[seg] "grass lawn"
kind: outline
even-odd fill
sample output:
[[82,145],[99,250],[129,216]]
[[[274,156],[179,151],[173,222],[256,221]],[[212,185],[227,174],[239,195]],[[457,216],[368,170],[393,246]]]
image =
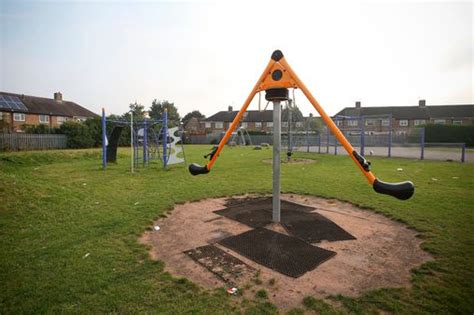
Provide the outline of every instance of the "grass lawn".
[[[127,149],[120,151],[118,164],[110,166],[105,172],[100,169],[100,150],[94,150],[6,153],[0,155],[0,314],[17,313],[223,313],[241,312],[252,313],[278,312],[264,297],[241,301],[225,294],[224,290],[205,290],[184,279],[176,278],[164,272],[162,263],[151,261],[144,246],[138,244],[137,239],[156,218],[173,208],[174,204],[199,199],[248,193],[271,193],[271,166],[261,160],[271,158],[271,150],[256,151],[249,148],[225,148],[211,174],[192,177],[183,166],[174,166],[165,171],[156,163],[131,175],[128,168],[129,158]],[[290,312],[296,314],[311,310],[322,313],[367,313],[385,311],[396,313],[474,313],[474,164],[376,158],[371,158],[375,175],[386,181],[412,180],[417,188],[412,200],[402,201],[374,193],[363,176],[346,156],[340,156],[297,153],[296,157],[315,159],[315,164],[282,165],[282,191],[345,200],[381,212],[418,230],[424,241],[423,247],[434,255],[436,259],[413,271],[412,288],[375,290],[355,299],[339,296],[330,297],[338,302],[338,309],[312,297],[305,298],[303,306]],[[211,146],[186,146],[186,156],[190,162],[201,162]]]

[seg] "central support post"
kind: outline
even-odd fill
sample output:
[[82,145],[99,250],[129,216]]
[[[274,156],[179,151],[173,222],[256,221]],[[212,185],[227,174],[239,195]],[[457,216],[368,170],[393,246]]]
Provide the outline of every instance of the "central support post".
[[273,208],[272,217],[272,222],[280,222],[280,214],[281,210],[280,195],[281,187],[280,183],[280,179],[281,139],[281,104],[279,100],[273,102],[273,187],[272,210]]

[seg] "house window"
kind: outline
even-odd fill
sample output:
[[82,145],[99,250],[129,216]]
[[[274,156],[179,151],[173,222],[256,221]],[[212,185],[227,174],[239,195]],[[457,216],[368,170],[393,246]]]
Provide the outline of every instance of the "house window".
[[211,123],[209,122],[205,122],[205,128],[211,128]]
[[0,120],[3,120],[3,112],[0,112]]
[[87,117],[78,116],[74,118],[77,120],[75,121],[82,122],[83,122],[87,120]]
[[462,120],[453,120],[453,125],[462,125]]
[[45,124],[49,123],[49,116],[47,115],[39,115],[39,122]]
[[266,125],[266,127],[273,127],[273,122],[267,122]]
[[288,122],[282,122],[282,127],[287,128],[288,128]]
[[248,127],[248,123],[246,122],[242,122],[241,125],[242,128],[247,128]]
[[14,113],[14,121],[24,122],[26,119],[25,114],[21,113]]
[[381,125],[386,127],[390,125],[390,123],[389,119],[382,119],[381,121]]
[[408,120],[400,120],[399,122],[399,126],[404,126],[404,127],[408,126]]
[[218,129],[223,129],[223,122],[215,122],[215,128]]
[[255,122],[255,127],[262,127],[262,123],[260,122]]
[[58,125],[62,125],[63,123],[67,121],[67,117],[62,116],[58,116],[57,119],[57,123]]
[[414,120],[414,124],[415,126],[424,125],[426,122],[426,120],[422,119],[416,119],[418,120]]
[[299,128],[303,127],[303,123],[301,122],[296,122],[296,127]]
[[376,124],[376,120],[374,119],[368,119],[365,121],[365,125],[368,126],[375,126]]
[[348,120],[348,125],[354,127],[354,126],[358,126],[358,120]]
[[343,121],[341,120],[336,120],[336,124],[338,127],[343,126]]
[[434,122],[434,124],[446,124],[446,120],[444,119],[435,119]]

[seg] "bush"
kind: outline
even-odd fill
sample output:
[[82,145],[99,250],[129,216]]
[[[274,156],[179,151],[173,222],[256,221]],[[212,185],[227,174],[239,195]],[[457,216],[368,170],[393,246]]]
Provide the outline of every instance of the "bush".
[[465,143],[470,147],[474,146],[474,125],[445,125],[431,124],[425,126],[425,142]]
[[94,146],[95,142],[90,129],[86,124],[80,122],[68,121],[63,123],[59,129],[60,133],[67,135],[67,148],[89,148]]
[[58,133],[59,129],[57,128],[52,128],[47,124],[31,125],[25,124],[21,126],[21,130],[26,133],[31,134],[53,134]]

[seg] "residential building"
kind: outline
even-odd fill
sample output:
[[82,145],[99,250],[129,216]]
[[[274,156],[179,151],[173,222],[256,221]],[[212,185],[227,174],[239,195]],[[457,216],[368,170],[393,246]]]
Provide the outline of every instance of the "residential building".
[[[407,133],[412,129],[416,127],[428,124],[468,125],[474,123],[474,104],[456,105],[431,105],[427,106],[425,100],[420,100],[418,106],[390,106],[368,107],[362,107],[360,102],[356,102],[354,107],[347,107],[337,113],[333,119],[340,128],[349,131],[360,131],[362,126],[366,132],[383,132],[388,131],[390,127],[397,133]],[[365,125],[361,126],[362,122]]]
[[89,118],[98,117],[98,115],[79,105],[73,102],[63,100],[63,95],[59,92],[54,93],[53,99],[5,92],[0,92],[0,120],[5,131],[12,132],[21,132],[24,125],[32,125],[36,126],[42,124],[46,125],[52,128],[58,127],[67,120],[83,121]]

